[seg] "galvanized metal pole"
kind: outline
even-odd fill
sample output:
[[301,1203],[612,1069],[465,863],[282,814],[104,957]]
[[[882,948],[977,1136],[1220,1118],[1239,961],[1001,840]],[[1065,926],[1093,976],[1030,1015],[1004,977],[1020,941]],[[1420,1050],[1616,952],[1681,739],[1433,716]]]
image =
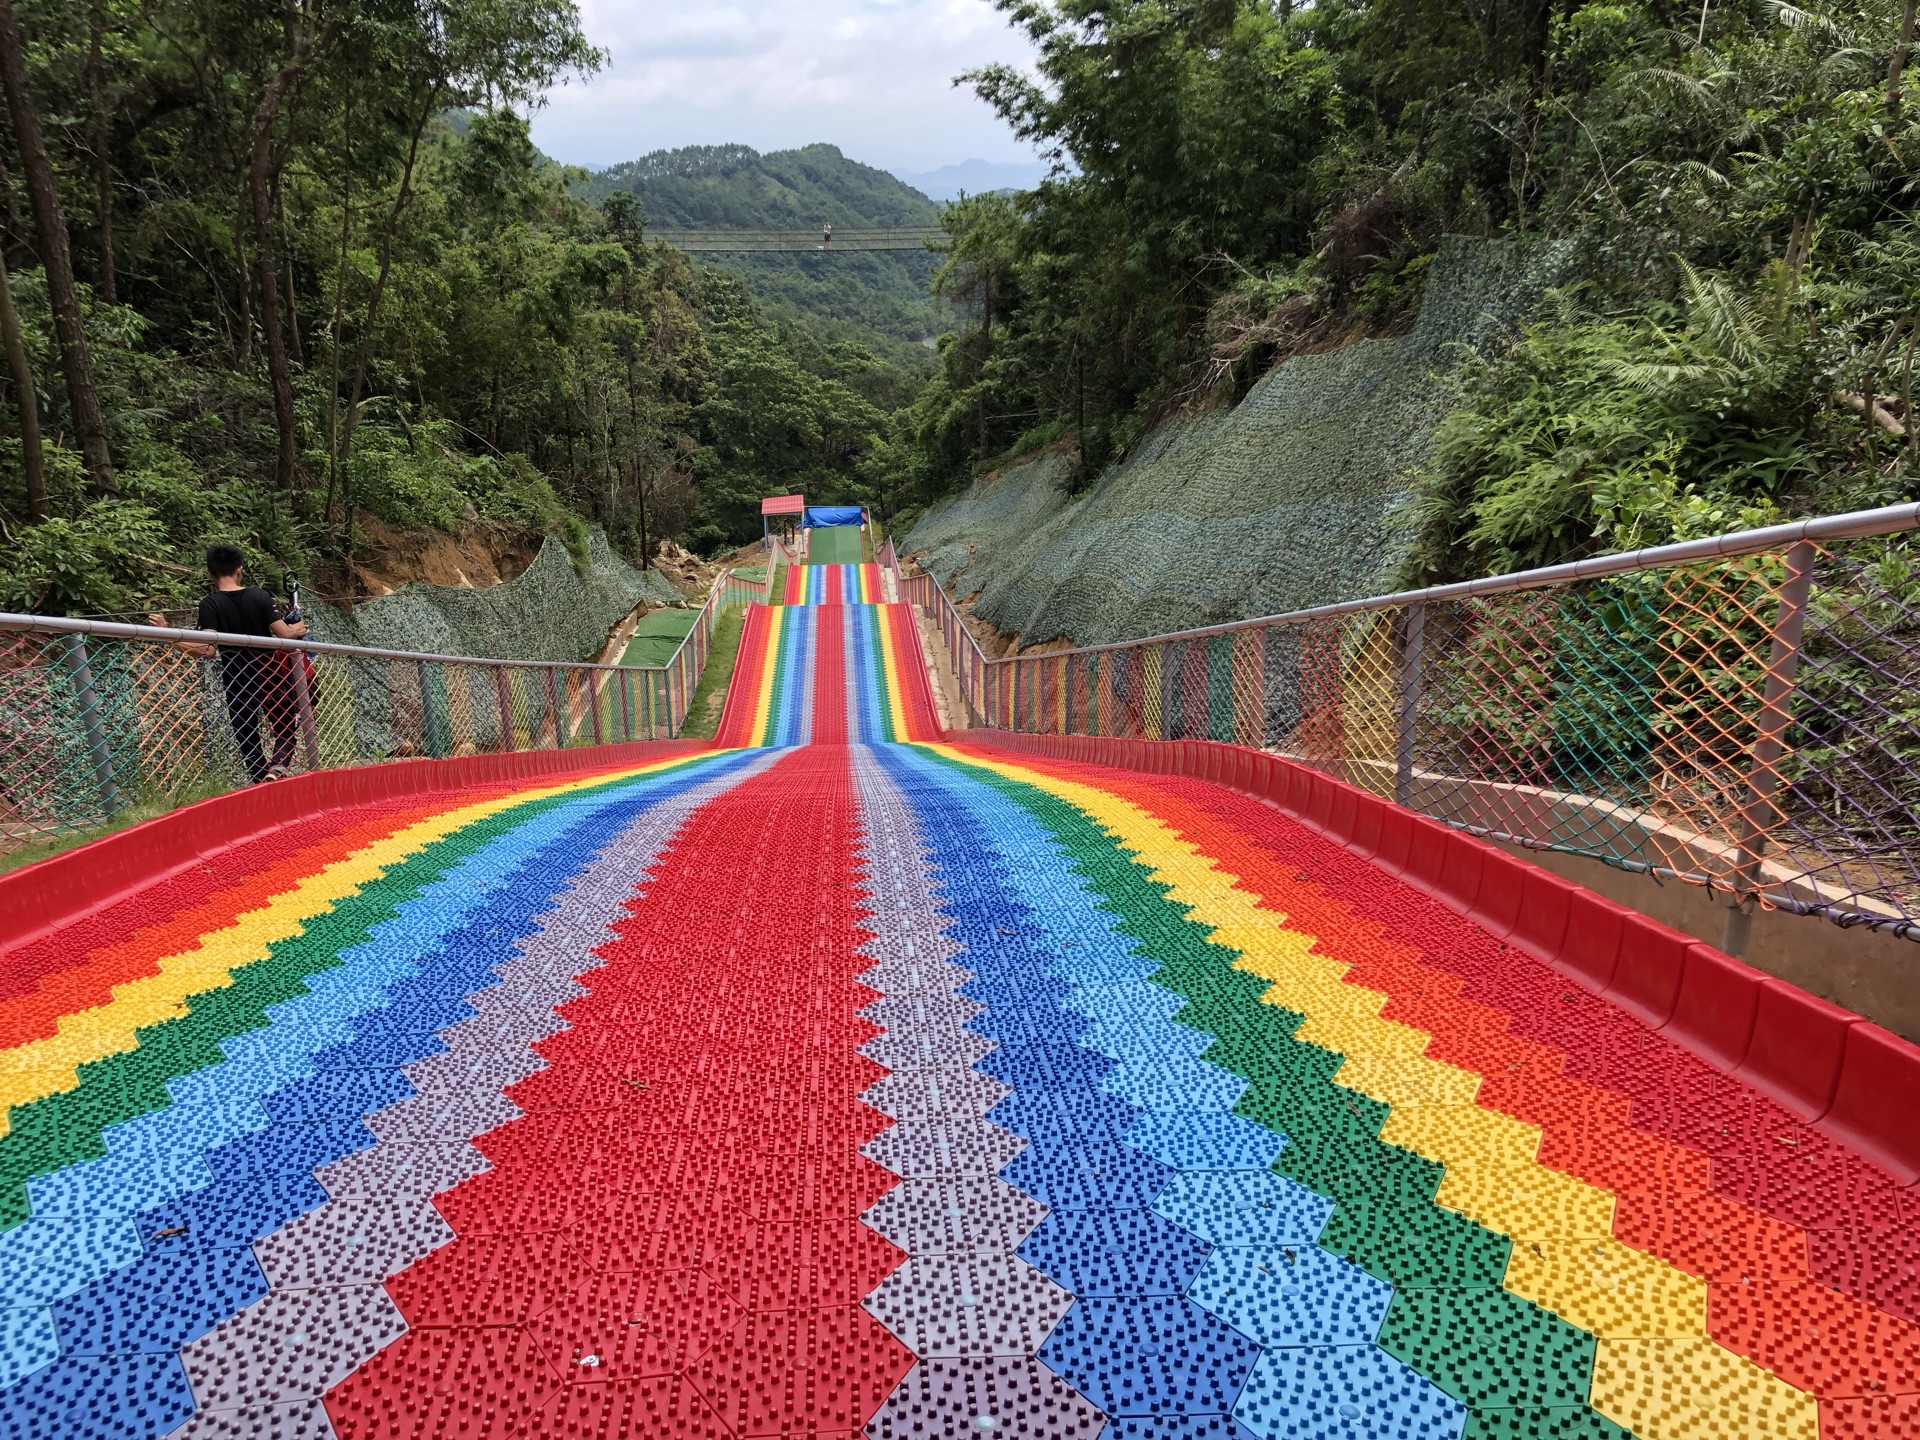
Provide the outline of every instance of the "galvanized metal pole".
[[1411,807],[1413,773],[1418,711],[1423,685],[1423,658],[1426,605],[1414,604],[1407,608],[1398,689],[1398,709],[1396,741],[1395,803],[1404,807]]
[[296,708],[296,718],[309,771],[321,768],[317,741],[317,730],[305,654],[297,653],[291,657],[290,669]]
[[1785,753],[1785,735],[1791,721],[1791,698],[1795,690],[1810,583],[1818,549],[1811,540],[1801,540],[1786,551],[1786,578],[1781,588],[1764,690],[1749,759],[1747,799],[1739,815],[1738,848],[1733,877],[1733,906],[1727,913],[1721,949],[1730,956],[1742,956],[1750,939],[1759,870],[1771,830],[1782,816],[1774,798],[1782,782],[1779,764]]
[[126,803],[116,781],[112,757],[85,638],[76,633],[70,637],[62,658],[62,664],[71,677],[80,718],[86,737],[91,765],[106,815],[110,820]]

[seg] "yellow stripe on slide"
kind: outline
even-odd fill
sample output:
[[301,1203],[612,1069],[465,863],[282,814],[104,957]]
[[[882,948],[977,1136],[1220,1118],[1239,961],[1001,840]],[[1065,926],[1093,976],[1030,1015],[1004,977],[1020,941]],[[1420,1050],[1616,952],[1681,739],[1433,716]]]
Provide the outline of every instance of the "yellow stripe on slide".
[[1504,1287],[1598,1337],[1591,1401],[1597,1411],[1648,1440],[1698,1440],[1729,1434],[1814,1440],[1819,1431],[1816,1399],[1712,1341],[1707,1331],[1705,1283],[1612,1237],[1613,1194],[1538,1163],[1540,1129],[1473,1104],[1479,1075],[1425,1056],[1428,1033],[1379,1016],[1388,995],[1344,980],[1348,965],[1315,949],[1316,938],[1287,926],[1285,914],[1258,905],[1227,871],[1165,822],[1139,806],[1090,785],[939,746],[928,747],[952,760],[1025,783],[1072,805],[1132,854],[1213,942],[1239,952],[1235,966],[1271,982],[1263,1000],[1306,1017],[1297,1037],[1347,1057],[1334,1081],[1391,1107],[1380,1137],[1446,1167],[1437,1202],[1515,1239]]
[[701,757],[681,757],[459,807],[411,825],[319,869],[258,908],[240,914],[233,923],[202,935],[194,946],[159,959],[156,973],[112,987],[112,998],[104,1004],[58,1017],[57,1034],[0,1051],[0,1136],[10,1131],[9,1109],[78,1087],[77,1067],[135,1048],[137,1030],[184,1014],[187,998],[231,984],[234,973],[269,956],[271,946],[303,933],[304,922],[327,911],[411,855],[467,826],[522,805],[689,763]]

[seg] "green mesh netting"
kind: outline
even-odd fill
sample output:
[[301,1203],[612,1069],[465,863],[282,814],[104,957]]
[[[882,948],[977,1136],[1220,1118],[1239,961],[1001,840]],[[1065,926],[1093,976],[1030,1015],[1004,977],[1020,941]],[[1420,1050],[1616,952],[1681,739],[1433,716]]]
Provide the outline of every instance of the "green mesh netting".
[[351,613],[316,602],[309,607],[313,638],[327,642],[494,659],[577,661],[592,658],[605,644],[610,630],[641,601],[672,603],[686,598],[656,571],[637,571],[614,554],[603,533],[595,529],[589,536],[589,566],[585,574],[577,571],[564,545],[549,536],[532,565],[512,581],[482,590],[412,583],[387,596],[356,606]]
[[1364,340],[1329,354],[1294,357],[1260,382],[1237,408],[1165,423],[1081,498],[1066,498],[1066,462],[1047,455],[928,512],[901,547],[958,594],[980,593],[975,613],[1028,644],[1066,637],[1081,645],[1129,639],[1376,594],[1404,557],[1413,538],[1406,513],[1410,479],[1451,399],[1449,375],[1465,354],[1494,344],[1529,309],[1565,265],[1559,249],[1525,256],[1514,243],[1448,237],[1432,265],[1418,322],[1406,337]]

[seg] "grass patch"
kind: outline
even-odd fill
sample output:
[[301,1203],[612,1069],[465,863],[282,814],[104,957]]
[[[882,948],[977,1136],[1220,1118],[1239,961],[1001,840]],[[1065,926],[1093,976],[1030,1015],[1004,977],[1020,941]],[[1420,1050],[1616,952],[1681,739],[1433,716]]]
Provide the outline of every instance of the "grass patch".
[[666,664],[698,620],[700,609],[690,608],[663,608],[644,616],[626,648],[619,663],[631,666],[660,666]]
[[711,739],[715,737],[738,654],[744,626],[745,606],[730,606],[718,617],[707,661],[690,702],[686,721],[679,734],[685,738]]

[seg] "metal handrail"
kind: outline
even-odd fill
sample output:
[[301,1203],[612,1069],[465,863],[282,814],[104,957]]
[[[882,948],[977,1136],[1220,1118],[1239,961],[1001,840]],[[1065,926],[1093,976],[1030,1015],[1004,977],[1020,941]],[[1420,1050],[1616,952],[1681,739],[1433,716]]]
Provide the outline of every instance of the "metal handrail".
[[[1605,578],[1645,570],[1784,549],[1797,542],[1860,539],[1920,529],[1920,503],[1905,504],[1793,522],[1706,538],[1611,554],[1545,567],[1399,592],[1192,629],[1046,652],[1049,659],[1123,649],[1151,642],[1185,641],[1280,624],[1293,624],[1394,608],[1542,588],[1575,581]],[[1015,663],[1024,656],[987,658],[989,664]]]
[[[1920,786],[1909,757],[1920,752],[1920,726],[1906,702],[1912,660],[1920,657],[1920,559],[1901,538],[1920,529],[1920,504],[1904,503],[1130,640],[989,658],[944,588],[925,569],[900,580],[902,594],[936,614],[973,724],[1022,732],[1223,741],[1280,753],[1473,833],[1582,856],[1731,893],[1724,950],[1741,952],[1753,903],[1920,938]],[[1658,582],[1629,597],[1595,583],[1642,573]]]

